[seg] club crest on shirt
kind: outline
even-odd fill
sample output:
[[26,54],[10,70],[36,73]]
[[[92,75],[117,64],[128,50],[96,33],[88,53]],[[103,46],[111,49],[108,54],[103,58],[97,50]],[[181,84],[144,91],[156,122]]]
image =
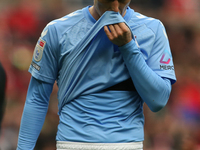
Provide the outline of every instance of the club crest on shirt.
[[40,38],[37,43],[34,50],[34,60],[38,62],[41,60],[43,53],[43,52],[46,42]]

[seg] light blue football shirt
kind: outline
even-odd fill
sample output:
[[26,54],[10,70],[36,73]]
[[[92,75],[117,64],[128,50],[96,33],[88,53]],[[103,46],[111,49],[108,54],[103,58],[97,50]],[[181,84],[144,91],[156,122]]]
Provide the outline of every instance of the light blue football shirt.
[[[61,141],[84,142],[109,143],[131,142],[144,140],[144,130],[143,101],[136,91],[103,91],[104,89],[130,78],[129,71],[127,69],[121,54],[118,48],[110,42],[105,34],[103,29],[95,30],[98,27],[111,20],[111,24],[116,15],[110,16],[110,20],[101,19],[96,22],[89,12],[88,7],[74,12],[62,18],[50,22],[43,31],[34,51],[33,61],[28,71],[37,79],[53,84],[56,80],[59,88],[58,95],[58,103],[60,120],[59,122],[56,140]],[[141,15],[128,7],[126,16],[116,18],[117,23],[125,21],[131,29],[135,40],[136,46],[140,49],[147,64],[155,73],[164,78],[170,79],[172,84],[176,81],[171,53],[166,32],[162,23],[158,20]],[[94,37],[89,35],[94,33]],[[93,32],[98,31],[97,34]]]

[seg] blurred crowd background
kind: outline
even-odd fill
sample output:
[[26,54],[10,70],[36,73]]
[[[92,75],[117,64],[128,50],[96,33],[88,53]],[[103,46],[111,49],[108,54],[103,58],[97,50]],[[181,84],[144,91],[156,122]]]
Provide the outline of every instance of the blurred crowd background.
[[[145,120],[145,133],[144,150],[200,150],[200,0],[132,0],[130,7],[139,12],[145,15],[156,18],[161,20],[165,26],[167,31],[173,56],[177,81],[173,86],[171,96],[167,105],[164,109],[156,113],[151,112],[146,105],[144,106]],[[31,75],[27,71],[31,62],[33,51],[36,43],[43,29],[48,22],[81,8],[93,4],[93,0],[0,0],[0,61],[5,69],[7,76],[6,101],[6,105],[4,117],[2,123],[2,129],[0,137],[0,150],[12,150],[16,149],[18,135],[21,117],[26,96],[28,86]],[[55,150],[55,137],[58,123],[57,108],[57,87],[55,85],[50,101],[49,110],[41,133],[36,146],[35,150]]]

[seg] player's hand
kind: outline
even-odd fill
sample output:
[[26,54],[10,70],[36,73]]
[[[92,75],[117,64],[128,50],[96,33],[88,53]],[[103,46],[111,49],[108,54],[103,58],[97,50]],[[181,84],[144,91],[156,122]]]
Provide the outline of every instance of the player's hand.
[[[132,40],[132,35],[130,30],[126,24],[124,23],[120,23],[116,24],[108,25],[108,27],[106,26],[104,26],[104,30],[107,36],[112,43],[119,46],[122,46],[128,43]],[[109,30],[108,28],[109,26]]]

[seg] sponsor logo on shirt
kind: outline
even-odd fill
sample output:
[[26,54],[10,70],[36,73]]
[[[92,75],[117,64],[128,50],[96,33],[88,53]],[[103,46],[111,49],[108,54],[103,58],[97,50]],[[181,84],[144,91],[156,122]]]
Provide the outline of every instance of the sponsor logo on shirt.
[[174,66],[173,65],[169,65],[170,61],[171,63],[171,57],[172,59],[171,53],[167,50],[165,50],[160,60],[160,63],[163,65],[160,65],[160,69],[163,70],[174,70]]
[[169,64],[171,60],[171,53],[170,55],[169,51],[165,50],[164,53],[161,58],[160,63],[165,64]]
[[174,66],[172,65],[160,65],[160,69],[163,70],[174,70]]

